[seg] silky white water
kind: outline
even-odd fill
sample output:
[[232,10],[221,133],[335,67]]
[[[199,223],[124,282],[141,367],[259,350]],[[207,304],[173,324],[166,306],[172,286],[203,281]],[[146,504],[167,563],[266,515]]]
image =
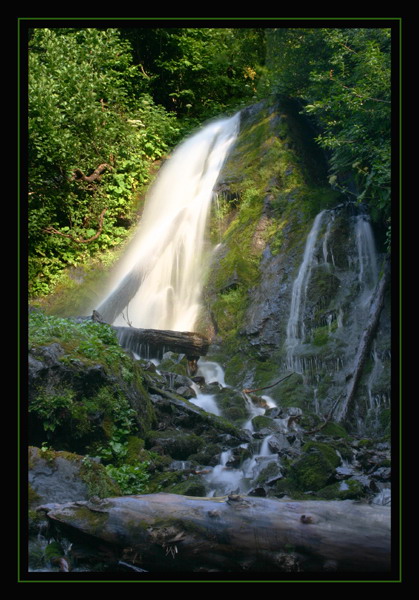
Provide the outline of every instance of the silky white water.
[[355,229],[356,243],[358,254],[358,277],[360,284],[364,286],[369,296],[378,281],[378,276],[377,257],[374,238],[371,226],[366,216],[360,215],[356,218]]
[[296,348],[304,338],[304,323],[300,316],[303,312],[306,292],[313,264],[313,257],[316,244],[326,211],[322,211],[316,216],[306,242],[303,258],[296,278],[293,284],[290,311],[287,327],[286,347],[287,353],[287,368],[301,373],[301,369],[295,361],[294,352]]
[[214,187],[225,159],[236,137],[239,126],[239,113],[232,117],[213,122],[181,144],[162,168],[146,204],[139,229],[117,272],[116,282],[111,292],[97,308],[105,321],[118,325],[130,324],[134,327],[183,331],[192,331],[198,314],[201,293],[205,230]]

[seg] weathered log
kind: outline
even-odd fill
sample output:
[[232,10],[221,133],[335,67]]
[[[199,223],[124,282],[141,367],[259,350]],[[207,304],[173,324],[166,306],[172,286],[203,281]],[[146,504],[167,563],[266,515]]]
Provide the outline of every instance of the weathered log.
[[210,342],[207,337],[195,332],[182,332],[167,330],[141,329],[130,327],[126,327],[114,326],[119,342],[123,348],[130,350],[145,358],[161,358],[165,352],[170,351],[185,354],[187,358],[190,362],[197,361],[199,357],[207,354],[209,348]]
[[359,382],[361,378],[370,346],[378,326],[381,312],[383,308],[385,296],[390,279],[390,265],[388,260],[384,268],[384,272],[378,284],[371,302],[367,324],[362,334],[354,361],[354,370],[347,391],[346,396],[341,406],[339,407],[336,419],[339,422],[343,421],[354,398]]
[[51,521],[69,537],[81,535],[91,543],[106,544],[117,561],[122,559],[151,572],[239,572],[243,571],[266,572],[297,571],[302,572],[389,572],[391,567],[390,554],[390,511],[388,507],[362,504],[351,501],[289,501],[232,495],[220,498],[198,498],[162,493],[140,496],[129,496],[40,507]]

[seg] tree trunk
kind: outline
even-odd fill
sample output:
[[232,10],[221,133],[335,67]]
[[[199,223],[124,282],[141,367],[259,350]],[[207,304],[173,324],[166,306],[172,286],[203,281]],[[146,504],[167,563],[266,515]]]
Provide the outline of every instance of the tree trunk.
[[383,572],[390,571],[390,509],[386,507],[361,504],[350,501],[288,501],[232,495],[219,498],[198,498],[163,493],[140,496],[129,496],[93,501],[43,506],[38,509],[47,512],[47,517],[70,537],[77,533],[90,543],[105,544],[116,560],[122,560],[150,572],[273,572],[295,571],[302,572]]
[[124,327],[114,326],[120,343],[123,348],[130,350],[146,358],[148,356],[155,358],[161,358],[165,352],[172,351],[185,354],[189,361],[193,361],[207,354],[210,343],[206,337],[198,333],[192,332],[180,332],[168,330],[141,329],[130,327]]

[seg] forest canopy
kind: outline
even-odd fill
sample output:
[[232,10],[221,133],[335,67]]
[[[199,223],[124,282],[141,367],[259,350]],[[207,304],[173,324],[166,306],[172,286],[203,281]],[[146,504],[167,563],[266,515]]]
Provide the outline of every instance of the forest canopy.
[[327,153],[330,167],[330,184],[355,200],[366,204],[376,221],[389,226],[391,169],[391,28],[141,28],[55,28],[35,27],[29,31],[28,60],[28,227],[29,289],[31,295],[38,296],[49,293],[66,267],[77,265],[120,245],[136,222],[140,196],[151,177],[153,163],[166,156],[181,139],[205,120],[234,111],[261,99],[282,96],[294,99],[315,128],[318,145]]

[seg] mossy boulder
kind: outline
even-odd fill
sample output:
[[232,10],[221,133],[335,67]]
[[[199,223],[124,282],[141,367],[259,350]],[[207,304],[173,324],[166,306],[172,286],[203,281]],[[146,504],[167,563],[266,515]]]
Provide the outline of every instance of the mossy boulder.
[[179,375],[188,376],[189,374],[188,369],[188,365],[187,360],[185,355],[176,353],[170,351],[164,354],[162,359],[159,365],[158,370],[162,372],[167,372],[174,373]]
[[197,477],[191,477],[185,481],[177,484],[164,490],[168,492],[181,495],[197,497],[202,497],[206,496],[206,488],[205,484],[201,478]]
[[39,446],[45,441],[54,448],[82,454],[91,452],[93,447],[108,442],[117,432],[144,433],[152,427],[155,421],[154,409],[145,387],[143,373],[140,366],[125,352],[121,349],[114,333],[109,326],[87,320],[80,321],[46,316],[41,313],[30,314],[29,359],[29,382],[28,393],[30,418],[29,425],[29,440],[32,445]]
[[179,430],[170,429],[163,431],[151,431],[146,438],[146,448],[161,454],[166,454],[177,460],[186,460],[192,455],[196,454],[204,445],[204,440],[199,436],[193,433],[189,434]]
[[90,458],[68,452],[29,447],[29,464],[28,477],[31,494],[31,505],[57,502],[61,503],[72,501],[86,500],[93,496],[102,498],[121,495],[121,489],[109,475],[103,465]]
[[283,477],[283,471],[277,460],[272,460],[261,470],[256,479],[255,484],[259,486],[270,486],[275,482]]
[[303,492],[312,491],[317,491],[325,487],[333,478],[336,467],[340,464],[340,460],[335,451],[326,444],[318,442],[309,442],[302,447],[303,455],[291,464],[288,475],[293,487],[298,490]]
[[249,415],[245,400],[242,394],[235,389],[226,387],[217,392],[216,397],[216,401],[223,417],[229,421],[237,425],[241,425],[248,419]]
[[261,430],[265,430],[271,432],[278,432],[280,429],[278,425],[275,420],[269,417],[263,415],[260,415],[253,417],[252,422],[255,432],[260,432]]
[[318,491],[318,497],[327,500],[332,500],[336,499],[341,500],[353,499],[353,500],[365,497],[365,489],[361,482],[353,478],[343,481],[334,483]]

